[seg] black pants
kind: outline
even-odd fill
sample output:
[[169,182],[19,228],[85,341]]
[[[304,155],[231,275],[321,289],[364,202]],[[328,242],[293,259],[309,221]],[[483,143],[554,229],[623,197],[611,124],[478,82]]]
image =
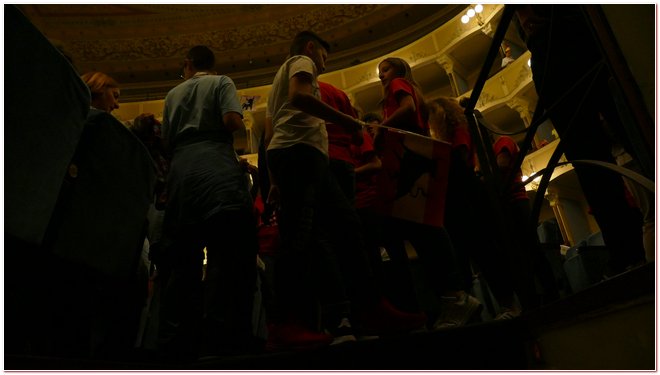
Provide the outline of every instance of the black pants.
[[[254,295],[256,288],[256,256],[258,249],[255,218],[251,210],[247,209],[221,212],[198,225],[185,227],[173,234],[171,273],[162,297],[159,337],[159,341],[166,350],[182,354],[196,354],[198,350],[221,351],[248,349],[253,335],[252,314]],[[202,281],[203,250],[206,246],[207,252],[207,267],[206,280]]]
[[[535,225],[530,221],[531,209],[529,200],[524,199],[507,202],[504,207],[507,219],[511,223],[510,236],[512,247],[509,255],[514,269],[512,273],[514,285],[524,307],[533,307],[550,302],[559,298],[559,289],[551,265],[542,250]],[[541,296],[536,296],[537,292],[533,280],[537,280],[541,288]]]
[[335,315],[348,313],[349,300],[361,302],[374,297],[373,277],[366,258],[360,220],[353,206],[342,191],[328,165],[328,161],[322,153],[311,146],[300,144],[288,148],[268,150],[269,168],[280,191],[281,206],[278,218],[282,245],[275,263],[274,284],[277,309],[275,318],[284,318],[298,311],[307,311],[310,303],[318,301]]
[[444,227],[435,227],[387,216],[385,226],[385,245],[392,262],[400,264],[406,264],[408,260],[403,240],[408,240],[417,254],[426,279],[430,287],[438,297],[445,295],[449,291],[465,290],[462,283],[461,274],[452,242],[449,235]]

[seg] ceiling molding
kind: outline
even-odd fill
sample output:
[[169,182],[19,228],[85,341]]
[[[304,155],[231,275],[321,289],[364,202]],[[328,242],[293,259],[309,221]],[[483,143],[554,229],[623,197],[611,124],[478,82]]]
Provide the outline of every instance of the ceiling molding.
[[126,4],[122,5],[100,4],[39,4],[41,5],[17,5],[39,29],[57,46],[70,56],[79,72],[101,71],[113,76],[122,86],[122,101],[151,100],[161,98],[178,83],[183,57],[192,45],[206,44],[216,53],[216,71],[232,78],[239,89],[271,84],[273,76],[288,54],[290,42],[297,32],[306,29],[313,30],[331,43],[331,49],[326,72],[343,69],[384,55],[413,42],[449,21],[464,9],[466,5],[402,4],[209,4],[194,5],[172,4]]

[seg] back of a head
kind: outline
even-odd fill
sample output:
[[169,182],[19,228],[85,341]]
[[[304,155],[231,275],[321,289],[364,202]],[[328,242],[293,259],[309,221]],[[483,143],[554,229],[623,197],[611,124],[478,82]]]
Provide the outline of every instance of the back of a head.
[[467,123],[463,108],[455,98],[449,97],[437,97],[434,101],[442,107],[448,115],[450,121],[455,124],[463,124]]
[[157,120],[153,114],[149,113],[142,113],[135,118],[129,128],[141,139],[146,139],[150,137],[160,137],[160,131],[161,123]]
[[290,47],[289,56],[293,56],[303,54],[305,47],[309,41],[313,41],[317,46],[322,46],[326,51],[330,52],[330,44],[315,33],[309,30],[305,30],[298,33],[294,38],[292,42]]
[[89,88],[92,95],[92,99],[101,95],[102,95],[107,88],[119,88],[118,82],[111,77],[104,73],[100,72],[89,72],[82,75],[81,78]]
[[362,121],[369,123],[375,122],[380,123],[382,122],[382,118],[379,114],[372,112],[366,114],[362,117]]
[[468,105],[470,100],[470,97],[466,96],[459,98],[459,105],[463,108],[467,108]]
[[198,45],[191,48],[188,52],[186,56],[187,59],[191,60],[193,65],[196,70],[211,70],[215,65],[215,58],[214,54],[211,49],[206,46],[202,45]]
[[431,101],[427,104],[429,109],[429,127],[437,134],[436,138],[451,142],[457,128],[463,126],[467,126],[467,120],[463,112],[463,108],[461,107],[456,99],[448,97],[440,97]]

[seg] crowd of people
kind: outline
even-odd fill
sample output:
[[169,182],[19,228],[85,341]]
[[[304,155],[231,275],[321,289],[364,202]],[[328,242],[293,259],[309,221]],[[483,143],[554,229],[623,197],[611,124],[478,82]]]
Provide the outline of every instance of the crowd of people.
[[[538,239],[529,223],[529,203],[521,184],[521,171],[511,169],[519,149],[510,137],[500,137],[492,144],[501,172],[517,185],[504,190],[505,217],[519,227],[514,244],[500,241],[492,222],[499,219],[477,174],[478,160],[466,117],[456,97],[426,100],[406,60],[388,56],[377,65],[383,89],[382,112],[360,114],[342,90],[320,80],[331,45],[312,31],[302,31],[292,40],[289,56],[276,73],[269,96],[258,173],[235,153],[233,132],[244,127],[242,109],[232,78],[214,72],[215,55],[203,44],[190,48],[183,62],[183,82],[166,94],[162,124],[151,114],[141,114],[129,127],[146,147],[156,167],[157,178],[147,231],[149,278],[158,284],[159,303],[151,306],[150,317],[157,322],[153,348],[164,359],[190,360],[209,355],[227,355],[340,344],[369,338],[459,327],[481,318],[482,303],[472,292],[475,270],[484,275],[499,306],[493,319],[511,319],[558,296],[551,282],[538,290]],[[447,180],[443,225],[410,221],[382,211],[383,187],[379,178],[385,169],[404,176],[406,164],[392,165],[386,156],[396,131],[451,146],[445,171]],[[95,72],[82,75],[93,96],[88,121],[117,121],[108,114],[119,107],[119,84],[104,73]],[[436,310],[419,304],[409,263],[409,245],[415,250],[427,286],[438,302]],[[265,224],[276,228],[277,243],[269,242],[266,254],[261,229]],[[637,252],[615,252],[627,260],[624,267],[640,262]],[[604,215],[597,201],[602,194],[590,201],[597,219]],[[255,310],[265,311],[265,323],[254,319]],[[561,134],[565,119],[556,117]],[[632,209],[622,205],[620,211],[632,214]],[[387,288],[393,279],[398,291]],[[582,148],[567,148],[568,155]],[[612,272],[623,269],[612,263]],[[551,87],[549,82],[539,82],[539,86]],[[391,262],[385,270],[383,258]],[[618,241],[609,235],[605,241]]]

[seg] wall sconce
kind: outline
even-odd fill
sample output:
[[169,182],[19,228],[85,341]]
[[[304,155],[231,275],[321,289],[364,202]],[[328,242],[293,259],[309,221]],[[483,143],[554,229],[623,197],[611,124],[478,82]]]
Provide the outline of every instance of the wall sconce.
[[469,8],[466,13],[466,14],[461,17],[461,21],[463,24],[467,24],[470,20],[470,19],[474,17],[476,19],[479,26],[483,26],[483,21],[480,15],[480,14],[483,10],[483,6],[481,4],[477,4],[474,8]]

